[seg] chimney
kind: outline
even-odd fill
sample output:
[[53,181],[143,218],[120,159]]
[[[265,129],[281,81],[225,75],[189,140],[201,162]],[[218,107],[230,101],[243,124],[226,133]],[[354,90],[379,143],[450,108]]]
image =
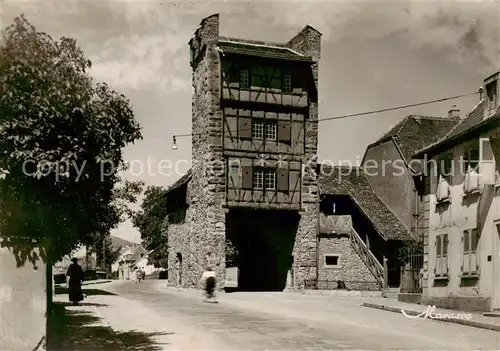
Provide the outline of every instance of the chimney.
[[451,118],[459,118],[460,116],[460,111],[457,107],[456,105],[452,105],[452,107],[448,112],[448,117]]

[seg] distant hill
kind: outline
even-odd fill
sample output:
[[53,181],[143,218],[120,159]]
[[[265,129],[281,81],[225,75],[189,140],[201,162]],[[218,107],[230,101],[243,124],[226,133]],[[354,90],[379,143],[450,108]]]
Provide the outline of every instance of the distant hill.
[[134,244],[131,242],[116,236],[111,235],[113,236],[111,236],[113,250],[114,249],[117,249],[121,247],[124,247],[129,246]]

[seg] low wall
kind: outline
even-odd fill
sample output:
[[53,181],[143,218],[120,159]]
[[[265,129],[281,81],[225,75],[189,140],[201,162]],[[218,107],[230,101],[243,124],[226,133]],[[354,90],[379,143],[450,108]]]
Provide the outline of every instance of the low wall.
[[460,296],[438,297],[434,297],[422,296],[422,304],[429,305],[434,305],[439,308],[452,309],[469,312],[487,312],[491,311],[491,297],[470,297]]
[[46,265],[40,260],[35,260],[34,264],[29,261],[18,267],[15,257],[9,249],[2,247],[0,251],[0,350],[20,351],[29,350],[44,350],[46,327],[46,310],[47,306],[46,291]]

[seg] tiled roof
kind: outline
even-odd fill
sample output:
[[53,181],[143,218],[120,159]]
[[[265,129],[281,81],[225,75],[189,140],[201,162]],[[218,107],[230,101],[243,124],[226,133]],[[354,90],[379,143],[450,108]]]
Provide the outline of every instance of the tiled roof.
[[337,166],[332,168],[331,166],[323,166],[323,171],[319,176],[319,190],[321,194],[342,195],[349,195],[371,222],[385,240],[408,240],[412,239],[412,235],[389,209],[377,196],[370,186],[366,175],[361,168],[351,168],[343,166]]
[[458,118],[438,117],[409,115],[386,133],[373,145],[390,138],[393,138],[402,153],[405,160],[410,161],[417,150],[438,140],[448,133],[460,121]]
[[176,189],[190,181],[192,176],[192,169],[189,169],[184,175],[175,182],[167,189],[167,193],[172,191]]
[[[419,155],[429,151],[436,148],[444,143],[451,142],[455,138],[462,134],[464,134],[485,122],[484,117],[485,100],[483,100],[475,106],[469,114],[464,118],[452,129],[446,134],[439,139],[432,143],[427,144],[427,146],[421,148],[415,151],[414,155]],[[496,119],[500,118],[500,109],[493,115],[487,119],[492,121]]]
[[311,61],[311,57],[305,56],[289,48],[282,46],[278,46],[261,44],[257,44],[253,42],[242,42],[227,38],[227,39],[218,41],[218,45],[222,52],[270,58],[290,60],[301,61]]

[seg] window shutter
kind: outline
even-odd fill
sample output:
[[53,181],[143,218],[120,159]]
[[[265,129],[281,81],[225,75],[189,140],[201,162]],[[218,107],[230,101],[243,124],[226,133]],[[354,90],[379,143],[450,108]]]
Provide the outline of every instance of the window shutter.
[[253,168],[250,166],[242,166],[242,188],[246,190],[250,190],[252,189],[253,181]]
[[479,171],[480,175],[480,180],[481,184],[494,184],[495,180],[495,170],[494,157],[489,138],[480,138],[480,167]]
[[441,236],[437,236],[436,241],[436,254],[437,256],[441,256],[441,238],[442,238]]
[[291,140],[291,126],[290,121],[286,121],[282,120],[284,121],[278,121],[278,141],[283,142],[290,142]]
[[289,173],[287,169],[283,168],[278,168],[277,171],[277,190],[279,191],[283,191],[285,192],[289,190]]
[[477,229],[472,229],[471,232],[471,244],[470,251],[475,251],[477,250],[478,240]]
[[243,117],[239,117],[238,120],[238,132],[239,138],[244,139],[251,139],[252,135],[252,131],[251,118]]
[[496,163],[496,168],[499,169],[500,169],[500,135],[490,136],[490,143],[495,161]]
[[430,194],[431,190],[431,177],[429,173],[424,174],[426,175],[422,175],[424,183],[424,193],[425,195]]
[[463,232],[463,249],[464,253],[470,252],[469,251],[469,242],[470,244],[469,231],[467,230]]
[[443,256],[446,256],[447,255],[448,241],[448,235],[446,234],[444,235],[443,236],[443,246],[442,250],[443,252]]

